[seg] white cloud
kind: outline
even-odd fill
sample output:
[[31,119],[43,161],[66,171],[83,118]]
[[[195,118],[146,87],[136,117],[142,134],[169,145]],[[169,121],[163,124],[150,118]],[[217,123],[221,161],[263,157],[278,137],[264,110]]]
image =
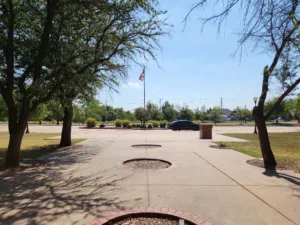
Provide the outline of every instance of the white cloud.
[[141,89],[142,88],[141,84],[138,82],[129,82],[126,84],[122,86],[126,88]]

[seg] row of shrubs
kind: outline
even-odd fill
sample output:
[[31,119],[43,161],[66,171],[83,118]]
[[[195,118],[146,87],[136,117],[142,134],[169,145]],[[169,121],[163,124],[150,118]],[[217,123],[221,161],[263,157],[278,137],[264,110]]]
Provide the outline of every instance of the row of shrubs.
[[167,121],[153,121],[152,124],[147,124],[149,125],[143,124],[130,124],[130,121],[128,120],[119,120],[119,119],[115,121],[115,123],[116,127],[133,128],[156,128],[160,127],[161,128],[165,128],[167,124]]
[[[152,121],[152,124],[150,123],[146,125],[147,124],[136,124],[134,123],[132,124],[131,125],[129,120],[119,120],[119,119],[115,121],[115,123],[116,127],[133,128],[147,128],[151,129],[152,128],[156,128],[160,127],[161,128],[165,128],[167,124],[167,121]],[[97,121],[95,118],[88,118],[86,121],[87,126],[88,128],[92,128],[95,127],[98,122]]]

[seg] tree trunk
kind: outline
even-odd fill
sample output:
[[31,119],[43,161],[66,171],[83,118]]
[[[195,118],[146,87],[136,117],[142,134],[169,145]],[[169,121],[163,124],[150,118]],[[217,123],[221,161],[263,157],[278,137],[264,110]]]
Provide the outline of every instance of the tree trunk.
[[260,142],[260,145],[263,157],[265,169],[276,169],[277,162],[276,161],[273,153],[271,147],[270,143],[264,115],[257,112],[256,112],[254,117],[257,125],[259,138]]
[[6,156],[5,167],[14,167],[19,166],[20,154],[20,149],[23,137],[26,127],[26,125],[24,126],[19,125],[15,133],[10,133],[10,136],[8,148]]
[[40,125],[42,125],[42,121],[40,119],[39,124]]
[[59,125],[59,120],[57,120],[57,125]]
[[72,125],[73,113],[73,109],[72,105],[71,105],[64,107],[64,114],[63,125],[61,137],[60,146],[64,147],[67,146],[71,146],[71,133]]

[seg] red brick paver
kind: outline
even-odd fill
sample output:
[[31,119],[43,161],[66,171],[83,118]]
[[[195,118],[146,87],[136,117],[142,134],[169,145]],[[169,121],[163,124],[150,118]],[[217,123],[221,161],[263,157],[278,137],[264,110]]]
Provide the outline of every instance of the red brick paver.
[[206,220],[197,216],[191,214],[187,212],[184,212],[180,210],[177,210],[168,208],[148,207],[139,207],[141,208],[128,209],[120,211],[107,212],[104,216],[91,221],[87,224],[85,225],[102,225],[109,221],[110,220],[126,215],[135,214],[166,214],[181,218],[191,222],[197,225],[213,225],[213,224]]

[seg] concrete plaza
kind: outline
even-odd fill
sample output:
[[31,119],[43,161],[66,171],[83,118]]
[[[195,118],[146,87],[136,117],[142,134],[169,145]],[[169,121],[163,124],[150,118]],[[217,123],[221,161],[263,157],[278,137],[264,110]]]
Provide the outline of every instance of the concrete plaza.
[[[54,163],[44,167],[29,169],[22,172],[0,174],[0,224],[28,224],[83,225],[109,211],[119,210],[140,207],[166,207],[188,212],[205,219],[216,225],[285,225],[300,224],[300,175],[289,171],[278,171],[278,173],[267,173],[262,169],[245,164],[252,157],[230,150],[222,150],[210,148],[212,140],[199,140],[199,132],[189,131],[174,132],[169,130],[156,131],[120,130],[89,130],[73,127],[73,137],[87,138],[82,148],[58,152],[45,157]],[[163,159],[172,163],[171,167],[164,171],[141,171],[129,169],[120,166],[122,162],[128,159],[145,157]],[[213,137],[215,141],[244,141],[220,135],[224,133],[230,133],[253,132],[253,127],[214,127]],[[47,132],[60,133],[61,126],[30,126],[31,132]],[[269,132],[285,132],[300,131],[298,127],[270,127]],[[147,149],[131,148],[133,144],[160,144],[163,147]],[[0,131],[6,131],[8,127],[0,126]]]

